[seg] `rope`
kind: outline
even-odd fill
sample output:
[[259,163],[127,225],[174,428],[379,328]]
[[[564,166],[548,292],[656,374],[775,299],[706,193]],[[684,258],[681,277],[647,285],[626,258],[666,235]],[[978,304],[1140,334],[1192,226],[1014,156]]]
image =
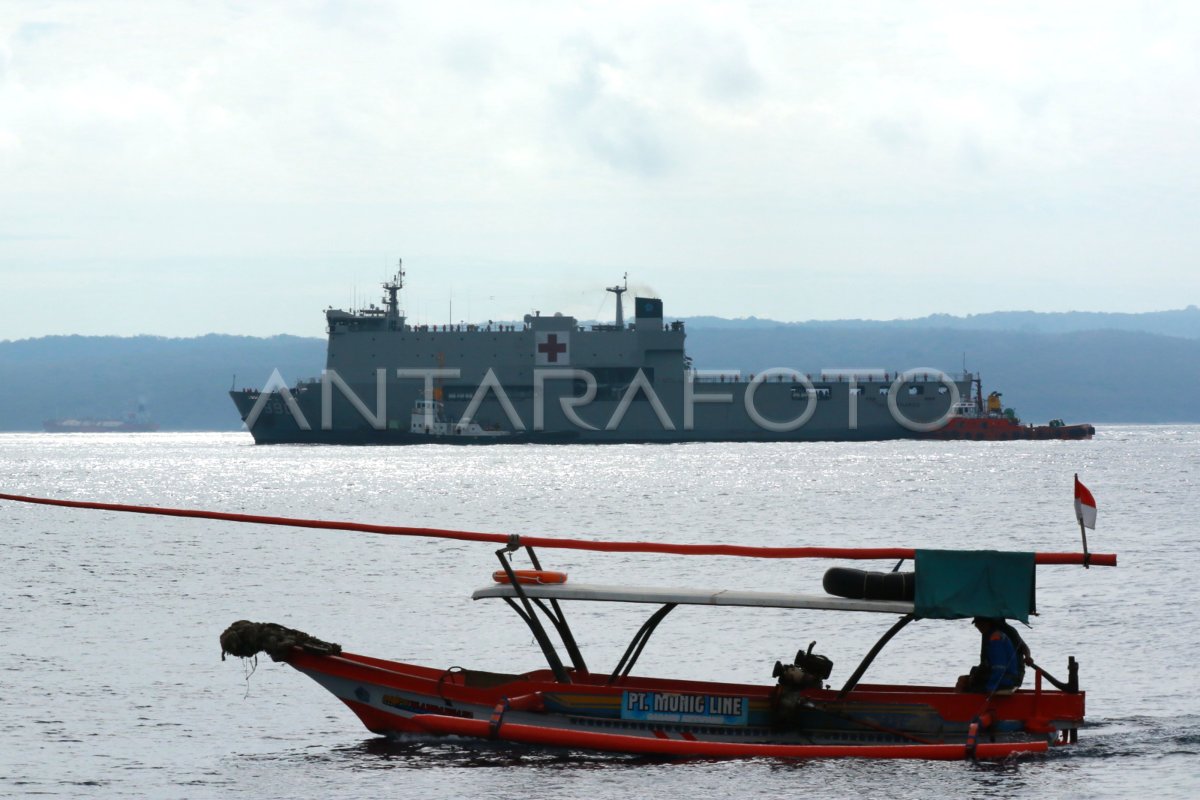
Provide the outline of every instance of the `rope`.
[[[859,560],[878,559],[913,559],[916,551],[912,548],[773,547],[721,544],[679,544],[632,541],[605,541],[535,536],[519,536],[519,546],[621,553],[652,553],[695,556],[720,556],[777,559],[820,558]],[[352,531],[389,535],[509,544],[513,535],[418,527],[377,525],[360,523],[242,514],[223,512],[42,498],[0,493],[0,500],[72,508],[179,517],[315,529]],[[1066,565],[1083,563],[1083,555],[1078,553],[1036,553],[1035,562],[1041,565]],[[1116,566],[1116,554],[1091,553],[1090,564],[1098,566]]]

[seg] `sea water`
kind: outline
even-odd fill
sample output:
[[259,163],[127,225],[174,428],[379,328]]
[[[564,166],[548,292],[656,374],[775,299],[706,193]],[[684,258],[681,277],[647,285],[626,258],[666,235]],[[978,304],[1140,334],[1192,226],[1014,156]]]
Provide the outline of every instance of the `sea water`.
[[[77,510],[0,502],[0,794],[9,796],[327,798],[398,797],[775,797],[1125,797],[1190,798],[1200,794],[1200,583],[1197,579],[1200,426],[1105,426],[1088,442],[936,442],[356,448],[252,445],[248,434],[0,435],[0,493],[506,533],[678,542],[1078,551],[1081,541],[1071,502],[1076,471],[1098,499],[1099,523],[1088,539],[1092,551],[1119,553],[1119,568],[1044,567],[1038,570],[1038,615],[1023,634],[1041,666],[1064,677],[1069,654],[1079,659],[1089,712],[1077,746],[1005,763],[734,760],[671,761],[437,739],[391,742],[368,733],[343,704],[285,664],[220,659],[219,633],[235,619],[279,622],[361,653],[435,666],[524,672],[544,664],[528,630],[503,602],[469,600],[498,566],[492,545]],[[770,684],[772,666],[810,644],[833,660],[836,686],[894,620],[884,615],[683,607],[668,617],[640,658],[638,674]],[[818,592],[826,562],[542,551],[543,565],[583,582]],[[916,622],[891,641],[864,680],[951,683],[978,658],[978,634],[963,622]],[[611,669],[652,606],[567,604],[568,615],[592,670]]]

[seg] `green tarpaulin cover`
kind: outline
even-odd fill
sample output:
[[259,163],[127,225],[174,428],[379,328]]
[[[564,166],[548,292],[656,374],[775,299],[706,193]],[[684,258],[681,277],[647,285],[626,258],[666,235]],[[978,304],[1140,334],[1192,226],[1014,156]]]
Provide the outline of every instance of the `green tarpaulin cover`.
[[928,550],[917,549],[915,555],[915,613],[917,618],[955,619],[976,616],[1015,619],[1027,623],[1030,613],[1035,612],[1035,554],[1030,552]]

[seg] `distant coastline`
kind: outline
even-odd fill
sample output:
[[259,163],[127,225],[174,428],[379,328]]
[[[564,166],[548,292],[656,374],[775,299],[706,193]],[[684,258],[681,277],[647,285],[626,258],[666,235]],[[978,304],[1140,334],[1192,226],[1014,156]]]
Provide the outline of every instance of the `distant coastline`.
[[[754,319],[686,318],[688,351],[699,368],[751,371],[786,366],[813,373],[826,368],[906,368],[925,366],[957,371],[964,365],[982,374],[985,391],[998,390],[1024,420],[1041,423],[1053,418],[1096,423],[1200,423],[1200,309],[1190,306],[1182,310],[1131,314],[1001,312],[963,317],[941,316],[885,322],[855,320],[791,323]],[[319,374],[324,364],[325,338],[285,336],[263,338],[212,334],[194,338],[79,336],[55,336],[0,342],[0,431],[35,431],[46,418],[124,415],[142,399],[163,431],[230,431],[242,428],[226,392],[232,386],[261,386],[275,368],[289,381]]]

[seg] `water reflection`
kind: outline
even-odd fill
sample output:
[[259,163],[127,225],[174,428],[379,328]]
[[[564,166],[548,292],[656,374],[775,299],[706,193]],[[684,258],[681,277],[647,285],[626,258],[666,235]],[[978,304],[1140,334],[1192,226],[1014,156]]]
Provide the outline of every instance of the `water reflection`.
[[332,748],[322,758],[363,769],[423,769],[512,767],[577,769],[600,768],[665,763],[669,760],[564,749],[549,749],[510,743],[451,738],[408,737],[402,738],[373,737],[352,745]]
[[[492,552],[462,545],[38,508],[0,507],[0,552],[7,556],[0,600],[0,680],[7,699],[0,753],[0,795],[296,798],[441,797],[728,798],[746,796],[1015,797],[1136,796],[1152,786],[1156,800],[1200,797],[1195,764],[1200,748],[1200,699],[1191,689],[1200,651],[1193,618],[1200,587],[1178,571],[1200,551],[1196,530],[1195,468],[1200,427],[1107,429],[1086,443],[907,443],[589,448],[254,448],[241,436],[195,435],[98,441],[0,435],[0,484],[14,493],[437,527],[669,541],[962,547],[986,531],[987,544],[1017,549],[1067,550],[1078,542],[1070,504],[1070,475],[1082,471],[1104,505],[1095,548],[1120,552],[1118,571],[1056,569],[1038,573],[1040,617],[1026,637],[1040,657],[1080,658],[1091,720],[1076,746],[1011,763],[816,761],[670,761],[447,739],[390,740],[368,736],[355,716],[314,683],[285,665],[261,662],[248,691],[239,666],[218,661],[216,637],[235,618],[288,623],[358,652],[438,667],[459,664],[515,673],[543,666],[537,646],[507,608],[467,599],[496,569]],[[842,678],[879,636],[878,621],[837,615],[695,608],[678,611],[648,646],[638,671],[691,679],[767,683],[774,660],[815,638]],[[819,585],[826,564],[562,553],[542,557],[582,582],[807,590]],[[912,626],[871,667],[871,681],[952,681],[978,649],[969,625]],[[641,608],[569,610],[590,662],[614,665],[645,615]]]

